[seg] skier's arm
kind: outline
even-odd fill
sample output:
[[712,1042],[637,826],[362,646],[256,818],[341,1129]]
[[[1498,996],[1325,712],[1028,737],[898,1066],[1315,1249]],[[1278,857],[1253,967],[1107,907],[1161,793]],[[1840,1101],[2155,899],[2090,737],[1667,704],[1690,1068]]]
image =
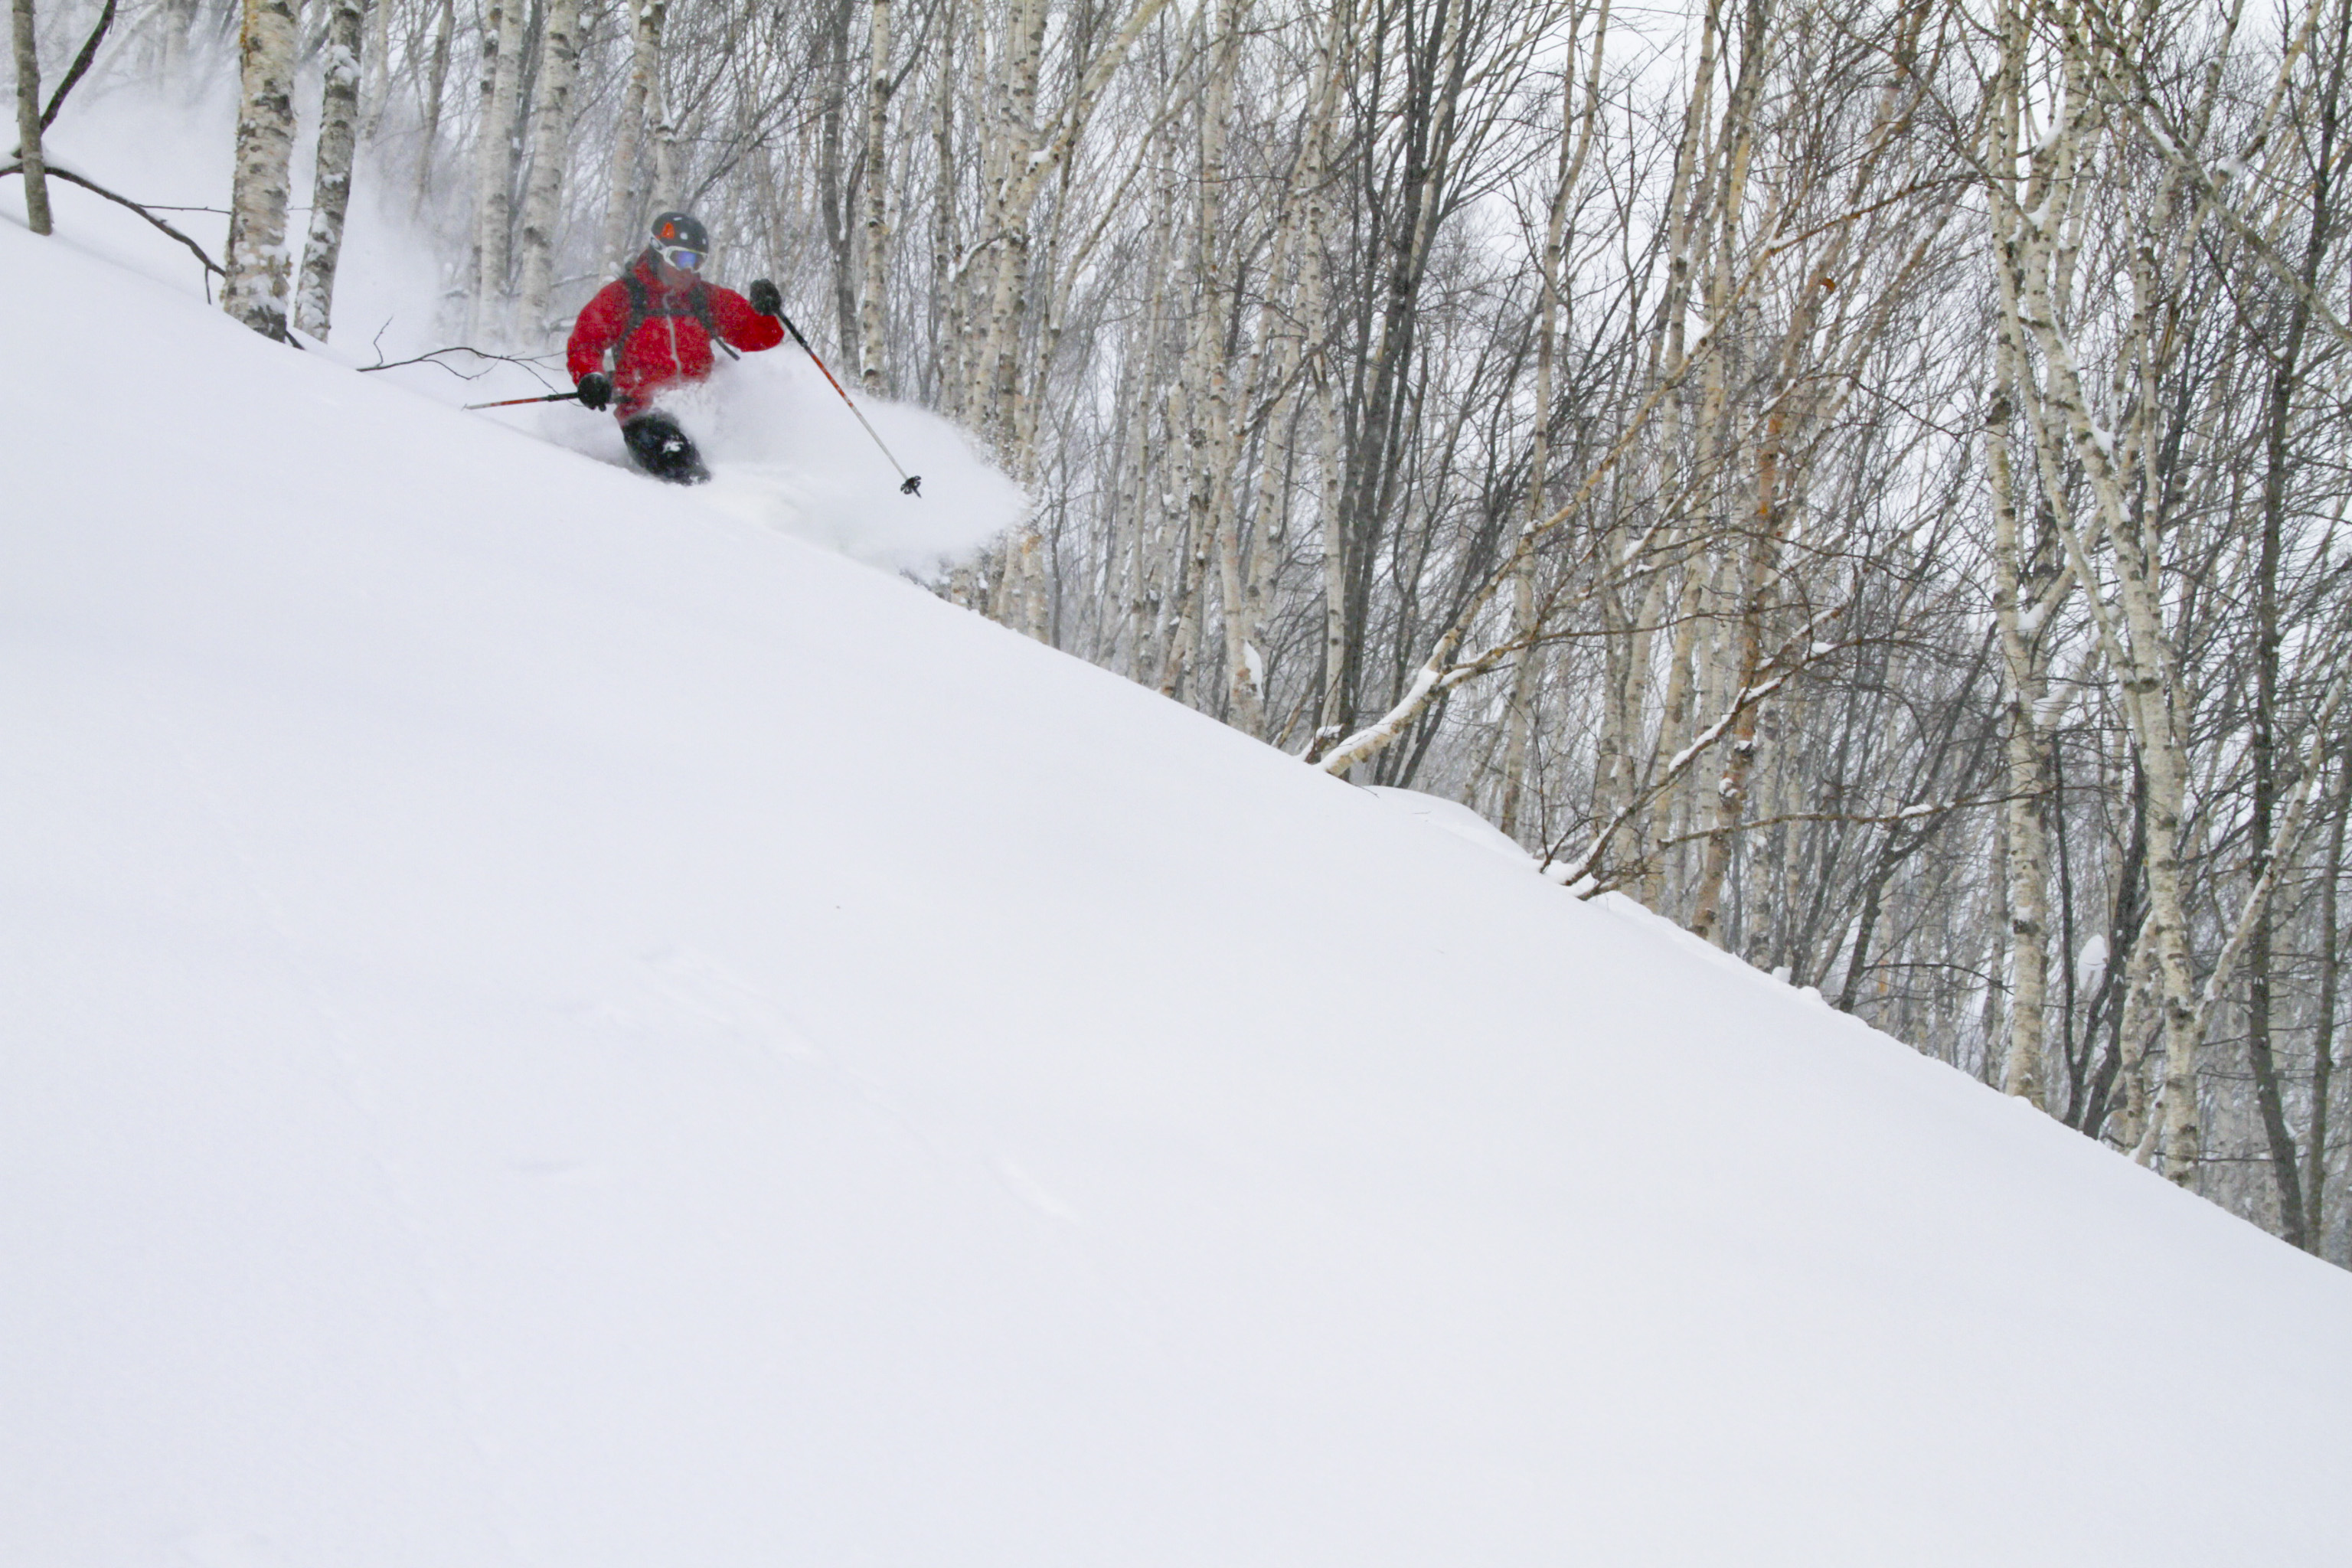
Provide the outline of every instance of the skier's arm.
[[742,295],[713,284],[709,290],[712,319],[724,341],[739,351],[752,352],[774,347],[783,341],[784,330],[777,317],[759,313]]
[[575,383],[584,374],[603,369],[605,353],[615,346],[614,341],[627,319],[628,300],[626,289],[617,280],[601,290],[579,314],[567,345],[567,371]]

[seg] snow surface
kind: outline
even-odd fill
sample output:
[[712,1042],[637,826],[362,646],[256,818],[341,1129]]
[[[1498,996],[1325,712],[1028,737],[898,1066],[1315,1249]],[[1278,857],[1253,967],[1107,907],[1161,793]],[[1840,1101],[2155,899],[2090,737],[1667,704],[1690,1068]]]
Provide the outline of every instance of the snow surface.
[[1396,806],[1433,827],[1500,856],[1513,863],[1532,869],[1537,864],[1523,847],[1477,813],[1464,805],[1423,792],[1388,786],[1371,785],[1366,792]]
[[2352,1462],[2352,1280],[1853,1021],[1167,702],[759,522],[250,334],[171,290],[0,224],[11,374],[0,381],[0,1563],[75,1568],[1246,1565],[2332,1563],[2352,1560],[2339,1480]]

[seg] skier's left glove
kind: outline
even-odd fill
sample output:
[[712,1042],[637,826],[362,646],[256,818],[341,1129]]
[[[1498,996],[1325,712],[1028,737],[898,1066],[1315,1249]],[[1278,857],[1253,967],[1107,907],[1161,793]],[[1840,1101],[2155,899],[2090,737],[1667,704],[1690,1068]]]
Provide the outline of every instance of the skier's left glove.
[[610,403],[613,388],[611,378],[603,372],[590,372],[580,378],[577,384],[579,402],[583,407],[593,411],[603,410]]
[[749,287],[747,296],[749,302],[756,313],[772,317],[781,317],[782,302],[780,291],[772,281],[763,279],[753,281]]

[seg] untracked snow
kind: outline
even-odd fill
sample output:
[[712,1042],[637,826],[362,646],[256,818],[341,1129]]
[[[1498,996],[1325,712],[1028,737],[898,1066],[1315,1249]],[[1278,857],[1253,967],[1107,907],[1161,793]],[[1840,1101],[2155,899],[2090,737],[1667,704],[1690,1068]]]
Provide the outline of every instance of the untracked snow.
[[[1173,705],[751,519],[252,334],[154,284],[0,226],[10,374],[0,383],[0,1562],[58,1568],[1122,1568],[2337,1563],[2352,1560],[2352,1280],[1846,1017],[1622,910],[1581,904],[1431,811],[1355,790]],[[863,483],[847,435],[833,479]]]

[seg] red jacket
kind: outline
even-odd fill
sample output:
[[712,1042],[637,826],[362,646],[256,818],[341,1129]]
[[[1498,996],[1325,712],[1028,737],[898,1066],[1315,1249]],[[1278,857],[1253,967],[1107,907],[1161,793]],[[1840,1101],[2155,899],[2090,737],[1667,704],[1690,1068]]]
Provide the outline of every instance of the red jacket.
[[607,352],[613,353],[615,413],[624,419],[642,411],[646,402],[667,386],[703,380],[713,369],[712,334],[741,352],[763,350],[782,342],[785,330],[776,318],[757,313],[743,296],[695,277],[675,290],[665,289],[650,249],[633,262],[624,277],[602,289],[578,316],[566,350],[568,369],[573,380],[604,368]]

